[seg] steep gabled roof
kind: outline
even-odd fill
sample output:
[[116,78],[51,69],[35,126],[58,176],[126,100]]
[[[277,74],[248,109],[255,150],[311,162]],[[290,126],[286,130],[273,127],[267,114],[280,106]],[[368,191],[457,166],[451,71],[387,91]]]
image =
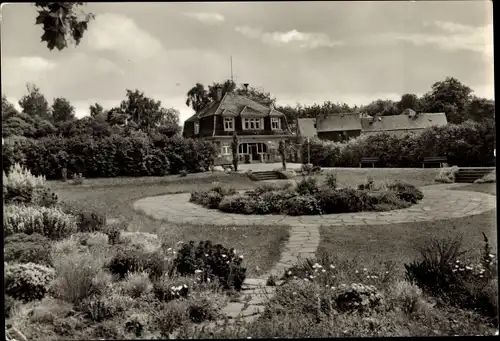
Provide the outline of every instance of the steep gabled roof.
[[245,108],[244,112],[248,113],[252,113],[258,116],[267,116],[272,112],[272,116],[284,116],[284,114],[263,104],[253,100],[246,96],[230,92],[227,92],[220,101],[215,101],[209,104],[197,113],[186,120],[187,121],[192,121],[206,117],[216,115],[220,115],[223,113],[234,116],[241,114],[243,109]]
[[366,119],[362,119],[363,132],[377,132],[399,130],[404,130],[423,129],[435,126],[442,126],[447,124],[447,121],[445,113],[421,113],[413,118],[404,114],[402,115],[382,116],[380,121],[377,117],[373,118],[373,123],[370,124],[370,120]]
[[359,114],[344,113],[346,114],[339,114],[329,115],[326,117],[320,115],[316,118],[317,126],[317,132],[347,131],[352,130],[362,130]]
[[302,118],[297,120],[297,124],[298,132],[299,136],[313,138],[311,137],[317,136],[316,127],[314,126],[315,122],[315,119],[311,118]]

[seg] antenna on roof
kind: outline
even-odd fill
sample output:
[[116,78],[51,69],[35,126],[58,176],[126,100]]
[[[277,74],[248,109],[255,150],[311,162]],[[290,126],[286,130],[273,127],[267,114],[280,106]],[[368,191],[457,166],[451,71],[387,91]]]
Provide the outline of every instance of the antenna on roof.
[[230,60],[231,76],[231,81],[234,82],[233,77],[233,71],[232,60],[232,56],[230,56]]

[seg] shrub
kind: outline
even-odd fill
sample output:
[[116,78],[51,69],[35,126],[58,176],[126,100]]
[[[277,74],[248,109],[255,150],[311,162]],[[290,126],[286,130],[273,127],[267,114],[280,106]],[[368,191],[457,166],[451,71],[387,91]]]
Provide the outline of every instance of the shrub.
[[159,250],[161,246],[161,242],[156,234],[144,232],[122,232],[122,238],[121,242],[126,245],[137,247],[143,250],[144,252],[149,253]]
[[75,185],[79,185],[83,184],[84,178],[82,174],[83,173],[74,173],[72,177],[72,184]]
[[188,307],[187,311],[190,320],[195,323],[200,323],[206,321],[214,320],[218,317],[220,308],[224,301],[224,296],[213,293],[207,292],[196,292],[188,298]]
[[496,183],[496,172],[494,171],[486,175],[481,178],[475,180],[474,183]]
[[231,196],[224,197],[219,204],[219,209],[223,212],[229,213],[233,213],[252,214],[256,212],[258,208],[258,204],[256,200],[251,197],[239,194]]
[[400,309],[405,313],[410,315],[416,312],[419,302],[422,298],[422,290],[417,286],[407,281],[403,281],[399,280],[391,286],[390,291],[390,297],[395,309]]
[[57,204],[58,200],[58,196],[53,192],[52,192],[47,188],[35,188],[33,192],[33,195],[32,202],[34,205],[46,207],[53,207]]
[[177,272],[182,275],[187,275],[194,274],[201,271],[201,280],[206,281],[209,279],[217,279],[225,289],[229,289],[233,288],[239,291],[246,276],[246,268],[242,267],[242,258],[237,256],[234,249],[228,249],[219,244],[213,245],[209,240],[200,242],[196,247],[193,241],[183,245],[174,261],[174,265]]
[[451,183],[455,182],[455,178],[458,173],[459,169],[456,165],[452,167],[448,168],[442,168],[439,173],[435,179],[436,182],[447,183]]
[[285,207],[285,202],[290,199],[299,195],[296,192],[289,189],[284,190],[268,191],[261,194],[258,203],[259,203],[258,210],[258,214],[277,214],[282,213]]
[[370,195],[364,191],[356,190],[348,188],[334,190],[328,189],[317,192],[314,196],[316,199],[320,208],[324,214],[358,212],[372,209],[377,202],[376,197]]
[[77,202],[62,202],[60,205],[61,208],[65,213],[70,214],[76,217],[79,232],[88,232],[103,231],[106,225],[106,213],[101,209],[97,207],[93,206],[84,206]]
[[61,180],[64,182],[66,182],[68,178],[67,175],[67,168],[63,167],[61,171]]
[[374,188],[374,181],[373,177],[369,176],[366,180],[364,184],[360,184],[358,187],[358,190],[373,190]]
[[374,286],[355,283],[350,285],[343,284],[339,286],[336,299],[336,303],[339,310],[344,312],[349,311],[357,310],[362,312],[377,308],[384,303],[384,297]]
[[217,208],[222,200],[223,199],[223,195],[215,191],[211,190],[199,190],[191,193],[190,202],[193,202],[201,205],[208,208]]
[[93,321],[100,322],[114,317],[130,309],[134,305],[134,301],[131,297],[125,296],[115,292],[111,291],[97,296],[91,296],[81,301],[77,308]]
[[95,280],[102,270],[104,261],[90,253],[78,253],[74,252],[66,256],[54,261],[57,277],[54,282],[51,291],[55,297],[66,301],[75,304],[88,297],[96,293],[104,288],[95,286]]
[[55,278],[55,273],[54,269],[42,265],[31,263],[22,264],[14,263],[5,263],[4,276],[5,294],[26,302],[43,298],[49,288],[51,281]]
[[77,228],[76,222],[74,217],[64,213],[59,208],[50,208],[18,205],[6,205],[4,208],[4,237],[16,233],[25,233],[27,234],[38,233],[51,239],[55,240],[64,238],[75,232]]
[[171,333],[186,323],[189,319],[187,305],[187,301],[179,301],[171,301],[165,304],[155,317],[157,321],[157,325],[163,338],[169,338]]
[[35,263],[45,265],[51,265],[51,245],[49,240],[45,237],[37,233],[27,235],[22,233],[10,235],[4,239],[4,262]]
[[164,276],[162,278],[158,279],[153,282],[153,291],[155,296],[159,301],[164,302],[170,302],[170,301],[182,298],[187,298],[190,292],[190,287],[184,282],[180,280],[174,276],[170,277]]
[[186,177],[188,174],[187,170],[183,170],[185,169],[179,171],[179,176],[182,177]]
[[119,243],[120,242],[121,234],[121,230],[117,225],[113,224],[112,225],[106,226],[104,229],[105,234],[108,236],[108,240],[111,245],[115,245]]
[[396,196],[400,199],[408,202],[415,203],[423,199],[423,193],[413,185],[409,184],[399,181],[395,181],[387,185],[388,189],[396,192]]
[[295,189],[298,194],[301,195],[312,195],[318,191],[318,186],[315,178],[311,177],[307,178],[305,178],[298,182]]
[[228,196],[233,195],[237,193],[236,189],[230,186],[224,186],[217,182],[212,183],[213,187],[211,189],[211,191],[213,191],[223,196]]
[[128,247],[121,247],[107,265],[107,267],[111,273],[120,276],[120,278],[125,278],[126,274],[130,272],[146,271],[152,279],[161,277],[165,271],[165,264],[162,256],[158,252],[152,253],[147,253],[136,248]]
[[300,215],[314,215],[321,214],[322,212],[318,202],[314,196],[308,195],[299,196],[293,197],[284,201],[284,208],[283,208],[287,215],[295,216]]
[[252,193],[257,196],[261,196],[265,193],[273,191],[281,191],[289,189],[293,186],[291,182],[287,182],[283,184],[271,183],[267,183],[259,184],[256,188],[252,190]]
[[336,189],[337,187],[337,177],[335,173],[333,172],[328,172],[326,175],[325,183],[328,188],[332,189]]
[[44,188],[45,184],[45,178],[42,176],[35,176],[27,169],[17,163],[12,167],[11,167],[8,174],[3,173],[3,184],[4,202],[8,203],[12,202],[25,203],[31,203],[33,199],[33,193],[35,189]]
[[130,333],[132,333],[138,338],[142,336],[149,323],[149,317],[147,314],[141,313],[134,313],[128,317],[127,318],[125,322],[125,330]]
[[153,287],[149,277],[148,273],[144,272],[131,272],[126,275],[126,279],[124,285],[124,289],[126,293],[130,296],[134,298],[138,298],[150,292]]

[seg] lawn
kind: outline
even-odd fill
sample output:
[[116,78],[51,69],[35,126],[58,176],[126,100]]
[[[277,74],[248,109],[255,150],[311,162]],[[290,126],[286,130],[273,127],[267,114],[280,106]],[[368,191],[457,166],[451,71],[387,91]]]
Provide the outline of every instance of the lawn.
[[154,220],[132,209],[133,202],[144,197],[171,193],[190,192],[196,189],[209,188],[213,181],[219,181],[224,184],[233,186],[237,189],[246,189],[254,187],[255,183],[251,181],[245,176],[237,174],[232,175],[221,173],[205,174],[190,174],[186,177],[172,176],[157,178],[131,178],[93,179],[85,180],[84,185],[72,185],[68,183],[56,182],[50,182],[51,188],[55,190],[61,200],[77,201],[83,205],[95,205],[106,210],[108,219],[117,219],[126,223],[126,231],[135,231],[157,233],[160,238],[168,243],[174,244],[179,241],[186,242],[190,240],[200,241],[208,239],[226,246],[235,248],[244,255],[249,277],[260,275],[271,269],[279,259],[282,248],[288,238],[288,226],[219,226],[180,224],[175,224]]
[[[429,168],[425,169],[415,168],[324,168],[322,173],[315,176],[319,182],[322,182],[325,178],[327,172],[334,172],[337,176],[338,185],[342,187],[355,187],[360,184],[365,182],[370,175],[376,183],[387,180],[398,180],[409,183],[417,187],[434,184],[435,183],[434,178],[438,175],[440,170],[436,168]],[[300,180],[303,176],[296,176],[295,179]]]
[[[429,238],[444,238],[449,237],[453,238],[459,235],[463,235],[463,249],[472,249],[476,255],[484,244],[481,232],[485,233],[489,239],[490,244],[495,254],[497,249],[497,232],[495,227],[496,217],[496,209],[479,215],[447,220],[379,225],[361,226],[337,226],[333,227],[321,226],[320,231],[321,239],[317,254],[335,252],[341,259],[351,259],[357,256],[361,264],[368,268],[385,261],[397,261],[400,270],[404,269],[403,264],[414,260],[418,253],[415,248],[428,242]],[[496,184],[472,184],[468,186],[457,188],[457,190],[479,191],[496,195]]]

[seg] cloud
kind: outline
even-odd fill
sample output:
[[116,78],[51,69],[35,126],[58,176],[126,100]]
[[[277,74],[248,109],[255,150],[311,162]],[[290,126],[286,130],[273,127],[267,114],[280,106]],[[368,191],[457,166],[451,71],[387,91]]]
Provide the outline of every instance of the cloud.
[[259,29],[246,26],[239,26],[235,28],[235,30],[248,38],[259,39],[263,42],[270,45],[278,45],[296,44],[301,48],[310,49],[314,49],[322,47],[333,47],[343,45],[342,41],[331,40],[327,34],[323,33],[308,33],[300,32],[295,29],[285,32],[264,32]]
[[157,56],[164,51],[162,43],[148,32],[137,25],[134,20],[124,15],[118,14],[106,13],[97,15],[85,36],[88,46],[96,50],[114,52],[130,60],[141,61]]
[[465,50],[482,53],[489,57],[493,56],[493,24],[482,26],[470,26],[449,22],[437,21],[433,23],[425,23],[424,26],[438,29],[438,33],[424,33],[402,34],[394,33],[385,35],[375,40],[379,41],[384,40],[387,42],[391,40],[400,41],[404,41],[412,43],[417,46],[433,45],[444,50],[455,51]]
[[10,84],[23,85],[28,82],[36,82],[45,78],[47,74],[57,66],[57,63],[38,56],[23,56],[19,57],[6,57],[2,58],[2,80],[8,79]]
[[225,17],[222,14],[210,12],[185,12],[187,13],[182,13],[186,16],[196,20],[205,24],[213,25],[215,24],[219,24],[225,21]]

